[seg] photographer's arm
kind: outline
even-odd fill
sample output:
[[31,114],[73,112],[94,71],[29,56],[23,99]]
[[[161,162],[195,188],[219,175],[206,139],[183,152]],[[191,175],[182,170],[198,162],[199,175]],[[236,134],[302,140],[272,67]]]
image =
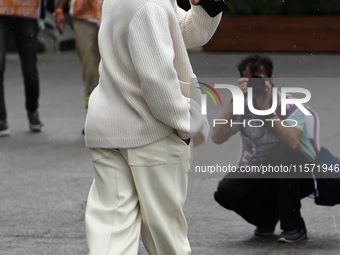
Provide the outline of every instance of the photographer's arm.
[[[302,130],[297,127],[285,127],[281,124],[282,120],[277,115],[273,115],[275,116],[270,117],[271,121],[270,121],[268,126],[281,141],[290,148],[294,150],[298,148],[300,144],[302,135]],[[254,99],[258,108],[262,110],[268,110],[270,103],[272,90],[271,92],[272,85],[268,82],[266,82],[266,90],[260,95],[254,95]],[[304,119],[297,122],[301,125]]]
[[219,119],[224,119],[228,121],[228,123],[226,124],[216,124],[214,128],[213,129],[212,139],[214,143],[220,144],[226,141],[233,135],[237,132],[236,131],[233,127],[230,127],[230,123],[229,125],[231,119],[236,119],[237,117],[232,114],[233,112],[233,103],[230,104],[230,105],[222,115]]
[[[230,121],[231,119],[236,120],[237,116],[233,114],[233,104],[232,102],[223,114],[219,119],[223,119],[228,121],[228,123],[226,124],[216,124],[214,128],[213,129],[212,139],[214,143],[220,144],[226,141],[233,135],[237,132],[235,128],[231,127],[230,126]],[[237,87],[245,94],[247,93],[247,86],[248,78],[243,78],[238,79],[238,83]]]
[[296,127],[285,127],[281,125],[282,120],[277,116],[276,115],[268,119],[271,119],[273,124],[270,124],[270,127],[277,137],[286,145],[293,150],[297,149],[299,146],[301,141],[302,133],[301,129],[300,129]]

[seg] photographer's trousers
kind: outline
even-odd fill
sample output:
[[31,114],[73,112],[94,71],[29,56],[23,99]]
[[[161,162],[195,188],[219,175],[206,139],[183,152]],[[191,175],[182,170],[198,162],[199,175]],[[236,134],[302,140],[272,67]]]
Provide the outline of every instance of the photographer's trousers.
[[[311,173],[307,173],[300,175],[296,174],[286,175],[286,179],[284,175],[271,175],[267,179],[265,175],[259,175],[264,178],[255,178],[255,176],[244,173],[236,173],[228,173],[227,176],[219,182],[218,188],[214,195],[217,202],[227,209],[232,210],[241,216],[248,222],[260,228],[267,228],[273,226],[280,216],[281,229],[289,231],[304,226],[304,222],[300,212],[301,206],[301,199],[311,194],[314,190],[314,183]],[[294,151],[286,148],[276,148],[269,153],[266,164],[277,166],[304,165],[312,162],[298,149]]]

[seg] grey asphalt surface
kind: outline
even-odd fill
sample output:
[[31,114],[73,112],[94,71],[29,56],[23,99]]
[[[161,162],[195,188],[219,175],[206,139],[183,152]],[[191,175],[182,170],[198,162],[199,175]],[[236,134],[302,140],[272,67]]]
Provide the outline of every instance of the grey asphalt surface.
[[[25,112],[22,79],[19,60],[15,53],[8,54],[5,78],[6,98],[11,136],[0,138],[0,255],[78,255],[87,253],[84,226],[84,214],[88,190],[92,181],[92,163],[81,132],[84,123],[85,113],[83,106],[83,91],[80,65],[75,51],[67,51],[62,53],[49,52],[39,55],[39,69],[41,85],[40,113],[44,128],[42,133],[30,133]],[[340,253],[340,206],[331,207],[317,206],[311,198],[304,198],[302,211],[309,233],[310,239],[294,244],[281,244],[276,242],[281,230],[277,226],[274,237],[260,238],[253,235],[254,227],[233,212],[225,210],[214,201],[213,194],[224,173],[195,173],[196,166],[223,164],[235,165],[239,151],[239,137],[235,136],[225,144],[215,146],[210,139],[204,146],[196,148],[190,179],[187,201],[185,210],[189,226],[189,236],[192,247],[192,254],[203,255],[245,254],[266,255],[297,254],[301,255],[328,254],[334,255]],[[340,157],[340,116],[339,112],[340,78],[339,54],[304,54],[270,54],[274,62],[275,85],[280,86],[297,86],[309,89],[313,97],[308,104],[318,112],[321,122],[320,143]],[[194,69],[200,80],[211,85],[222,82],[236,84],[238,77],[236,63],[249,53],[215,53],[191,52],[190,56]],[[208,117],[210,123],[222,113],[226,106],[216,106],[208,98]],[[222,101],[228,103],[231,98],[221,90]],[[141,243],[139,255],[147,255]]]

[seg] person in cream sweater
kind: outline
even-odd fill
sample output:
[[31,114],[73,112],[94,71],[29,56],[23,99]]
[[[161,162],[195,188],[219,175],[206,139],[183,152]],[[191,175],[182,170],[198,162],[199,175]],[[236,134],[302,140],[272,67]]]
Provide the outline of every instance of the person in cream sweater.
[[207,120],[201,113],[201,95],[186,49],[203,45],[211,38],[219,23],[221,15],[211,18],[199,4],[199,0],[191,0],[191,9],[187,12],[178,7],[175,0],[104,0],[102,12],[102,21],[98,36],[101,59],[99,67],[99,83],[90,96],[88,112],[85,125],[85,142],[91,151],[94,168],[94,180],[90,189],[85,218],[89,254],[96,255],[112,254],[137,255],[140,233],[145,247],[149,254],[190,254],[191,250],[187,236],[187,225],[182,208],[186,198],[188,177],[192,155],[192,147],[203,143],[207,138],[209,127]]

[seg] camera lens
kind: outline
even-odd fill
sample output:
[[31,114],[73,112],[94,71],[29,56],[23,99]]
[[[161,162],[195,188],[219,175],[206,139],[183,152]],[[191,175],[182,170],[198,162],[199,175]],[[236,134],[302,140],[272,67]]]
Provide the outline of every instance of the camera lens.
[[266,85],[265,83],[265,79],[263,75],[255,75],[248,79],[248,81],[247,86],[253,88],[253,94],[254,94],[258,95],[263,93],[265,89]]

